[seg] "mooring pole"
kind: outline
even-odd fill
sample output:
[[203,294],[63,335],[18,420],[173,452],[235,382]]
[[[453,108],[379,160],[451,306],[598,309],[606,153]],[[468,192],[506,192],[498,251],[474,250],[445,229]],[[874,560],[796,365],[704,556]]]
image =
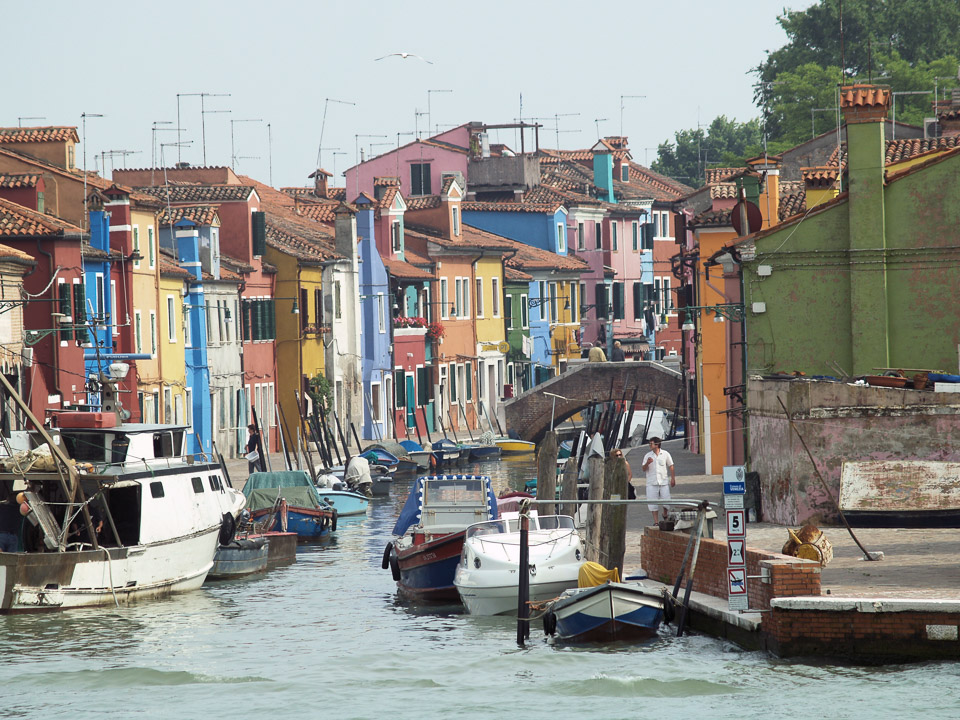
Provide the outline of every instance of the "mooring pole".
[[518,598],[517,645],[523,646],[530,633],[529,622],[529,505],[525,503],[521,506],[520,519],[520,533]]

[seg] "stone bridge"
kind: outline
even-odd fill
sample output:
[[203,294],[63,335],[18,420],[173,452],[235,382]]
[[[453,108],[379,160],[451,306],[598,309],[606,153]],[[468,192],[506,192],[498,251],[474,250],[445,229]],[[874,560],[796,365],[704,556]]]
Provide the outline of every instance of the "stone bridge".
[[621,362],[582,363],[514,398],[504,402],[504,415],[507,427],[514,430],[525,440],[538,442],[549,429],[552,415],[555,426],[595,403],[614,400],[619,401],[625,396],[629,402],[636,388],[637,401],[673,410],[682,385],[682,378],[680,373],[656,362],[625,361]]

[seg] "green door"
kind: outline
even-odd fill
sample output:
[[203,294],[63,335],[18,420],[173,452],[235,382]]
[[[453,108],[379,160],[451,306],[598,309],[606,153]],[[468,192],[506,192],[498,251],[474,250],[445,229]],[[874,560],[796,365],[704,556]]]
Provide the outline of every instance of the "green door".
[[415,410],[416,404],[415,381],[413,375],[408,374],[405,378],[406,390],[405,396],[406,400],[406,423],[408,428],[415,428]]

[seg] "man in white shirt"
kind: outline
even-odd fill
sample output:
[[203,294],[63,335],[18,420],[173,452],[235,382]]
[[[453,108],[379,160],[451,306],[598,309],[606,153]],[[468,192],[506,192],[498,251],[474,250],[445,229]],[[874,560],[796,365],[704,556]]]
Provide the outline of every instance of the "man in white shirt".
[[[657,437],[652,437],[649,442],[651,450],[643,457],[642,468],[646,473],[646,495],[648,500],[669,500],[671,487],[675,486],[675,473],[673,460],[669,452],[661,449],[661,439]],[[668,517],[667,505],[648,504],[648,508],[653,514],[653,520],[656,525],[659,519],[659,512],[662,508],[663,520]]]

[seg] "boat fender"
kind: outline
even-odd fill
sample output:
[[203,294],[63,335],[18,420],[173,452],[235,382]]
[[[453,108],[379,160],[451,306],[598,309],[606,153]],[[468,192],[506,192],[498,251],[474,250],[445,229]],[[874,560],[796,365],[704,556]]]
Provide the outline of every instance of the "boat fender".
[[386,545],[382,558],[382,569],[386,570],[390,565],[390,557],[393,546],[392,542]]
[[401,576],[397,555],[395,552],[391,552],[389,560],[392,576],[395,581],[400,582]]
[[544,632],[548,635],[554,635],[556,632],[557,619],[555,613],[550,610],[543,615],[543,626]]
[[223,513],[219,538],[219,542],[221,546],[228,545],[232,540],[236,531],[236,521],[232,514],[228,513]]
[[336,532],[337,528],[338,520],[338,511],[334,508],[332,511],[331,532]]
[[674,597],[668,592],[664,591],[663,598],[663,606],[664,622],[671,623],[674,619],[676,614],[675,601]]

